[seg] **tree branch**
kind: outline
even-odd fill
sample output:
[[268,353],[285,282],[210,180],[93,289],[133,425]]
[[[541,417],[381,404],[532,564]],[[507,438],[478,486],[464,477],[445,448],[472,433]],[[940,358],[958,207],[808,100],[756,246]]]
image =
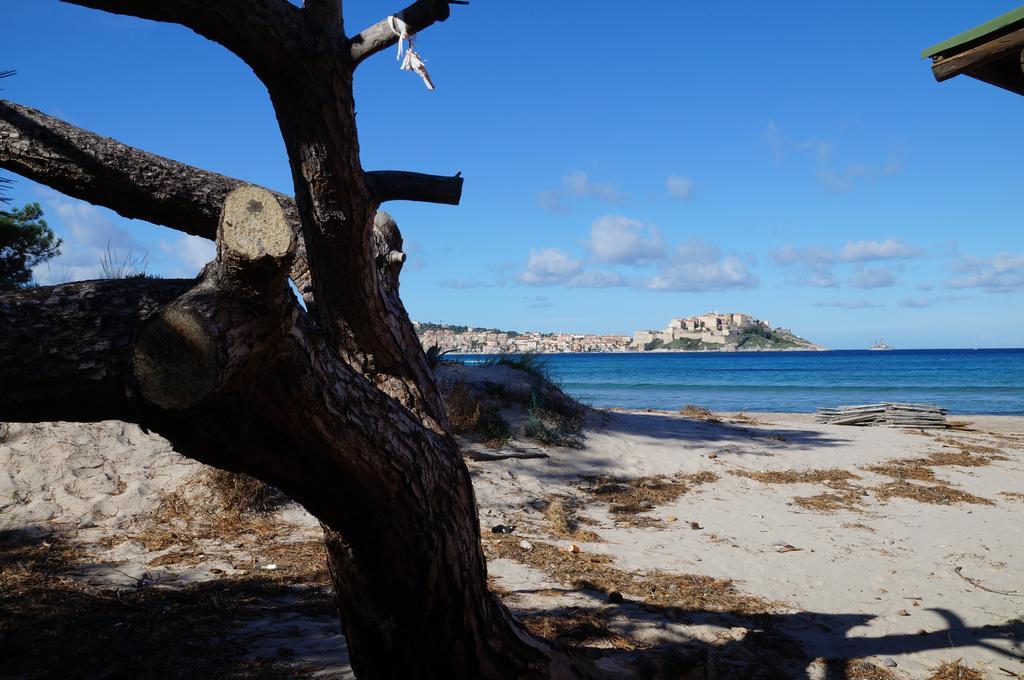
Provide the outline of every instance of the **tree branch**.
[[[0,100],[0,167],[55,189],[67,195],[107,207],[127,218],[144,220],[214,240],[222,204],[228,193],[247,184],[241,180],[210,172],[132,147],[74,126],[32,108]],[[365,174],[379,202],[407,200],[457,205],[461,196],[462,178],[395,171],[372,171]],[[273,191],[297,237],[301,240],[298,211],[292,197]],[[296,267],[305,268],[301,244]],[[293,268],[293,278],[300,273]]]
[[132,371],[130,357],[132,343],[143,323],[164,306],[194,285],[192,280],[127,279],[88,281],[53,287],[28,289],[0,295],[0,401],[0,420],[21,421],[53,420],[90,421],[109,419],[132,419],[129,384]]
[[217,235],[217,261],[220,266],[222,281],[229,281],[234,289],[248,289],[251,296],[261,298],[282,288],[295,247],[296,235],[272,193],[257,186],[245,186],[234,190],[226,197]]
[[277,71],[292,60],[288,50],[301,43],[309,26],[300,9],[286,0],[165,0],[61,0],[66,3],[154,21],[180,24],[213,41],[222,45],[249,64],[261,78]]
[[[0,100],[0,167],[55,189],[66,195],[106,207],[127,218],[144,220],[204,238],[215,239],[222,206],[228,194],[247,183],[240,180],[204,170],[134,148],[71,125],[34,109]],[[312,288],[298,214],[293,198],[272,191],[300,242],[290,275],[303,292]]]
[[[391,28],[387,17],[349,39],[348,44],[352,62],[357,65],[366,58],[397,43],[398,37]],[[436,22],[447,20],[450,15],[449,0],[418,0],[397,14],[406,24],[410,35],[422,31]]]
[[368,188],[379,203],[395,200],[403,200],[453,205],[459,205],[464,179],[459,175],[448,177],[402,171],[371,171],[365,173]]

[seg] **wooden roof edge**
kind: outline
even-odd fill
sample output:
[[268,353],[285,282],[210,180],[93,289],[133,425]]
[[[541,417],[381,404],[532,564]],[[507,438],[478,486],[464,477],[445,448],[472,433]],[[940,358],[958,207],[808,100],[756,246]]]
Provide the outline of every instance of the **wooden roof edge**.
[[931,46],[922,51],[921,57],[934,59],[945,58],[968,50],[1004,34],[1012,32],[1018,28],[1024,28],[1024,5],[977,26]]

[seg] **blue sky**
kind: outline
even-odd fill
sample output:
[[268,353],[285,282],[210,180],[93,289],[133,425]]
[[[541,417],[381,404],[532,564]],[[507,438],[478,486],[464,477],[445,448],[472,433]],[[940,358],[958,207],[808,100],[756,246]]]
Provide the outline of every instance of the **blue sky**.
[[[1024,251],[1019,182],[1021,97],[964,77],[936,84],[921,49],[1015,7],[1008,2],[547,3],[474,1],[415,40],[438,88],[430,93],[386,51],[363,64],[355,80],[364,167],[465,175],[461,207],[387,203],[406,237],[410,257],[402,278],[402,295],[413,319],[526,330],[630,333],[637,328],[661,328],[669,318],[714,310],[748,312],[834,348],[861,348],[880,335],[898,347],[1024,347]],[[0,67],[18,69],[0,95],[156,153],[292,193],[285,155],[265,89],[237,57],[183,28],[115,16],[47,0],[6,0]],[[41,281],[92,277],[108,241],[123,253],[148,254],[148,272],[191,277],[212,254],[212,244],[107,212],[16,177],[14,202],[40,201],[50,223],[66,240],[65,254],[36,273]],[[347,0],[346,21],[350,33],[383,17],[382,3]]]

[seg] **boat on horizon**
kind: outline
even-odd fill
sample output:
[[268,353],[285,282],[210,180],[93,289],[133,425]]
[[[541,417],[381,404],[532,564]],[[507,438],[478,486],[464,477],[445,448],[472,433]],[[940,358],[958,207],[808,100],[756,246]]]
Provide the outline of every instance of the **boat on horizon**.
[[883,339],[879,338],[874,343],[869,349],[875,351],[888,351],[894,349],[890,344],[885,343]]

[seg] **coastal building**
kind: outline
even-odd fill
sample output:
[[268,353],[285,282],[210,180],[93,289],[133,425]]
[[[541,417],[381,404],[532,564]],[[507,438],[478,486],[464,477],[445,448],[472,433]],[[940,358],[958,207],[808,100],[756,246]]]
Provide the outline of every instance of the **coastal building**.
[[635,348],[642,349],[659,339],[664,345],[679,340],[689,340],[710,345],[726,345],[731,338],[737,337],[753,328],[772,329],[767,321],[757,319],[750,315],[742,313],[728,313],[710,312],[702,315],[684,318],[672,318],[664,330],[643,330],[634,332],[633,341]]
[[629,336],[526,332],[518,333],[468,327],[414,323],[423,347],[438,346],[440,350],[460,353],[483,354],[559,353],[580,352],[619,352],[630,351],[632,340]]
[[710,312],[698,316],[673,318],[663,330],[637,330],[632,337],[621,335],[598,335],[563,333],[516,332],[429,323],[414,322],[422,346],[426,348],[436,345],[443,351],[472,354],[571,353],[602,352],[630,352],[654,350],[716,350],[725,351],[779,349],[822,349],[784,329],[773,329],[768,321],[758,319],[748,314]]

